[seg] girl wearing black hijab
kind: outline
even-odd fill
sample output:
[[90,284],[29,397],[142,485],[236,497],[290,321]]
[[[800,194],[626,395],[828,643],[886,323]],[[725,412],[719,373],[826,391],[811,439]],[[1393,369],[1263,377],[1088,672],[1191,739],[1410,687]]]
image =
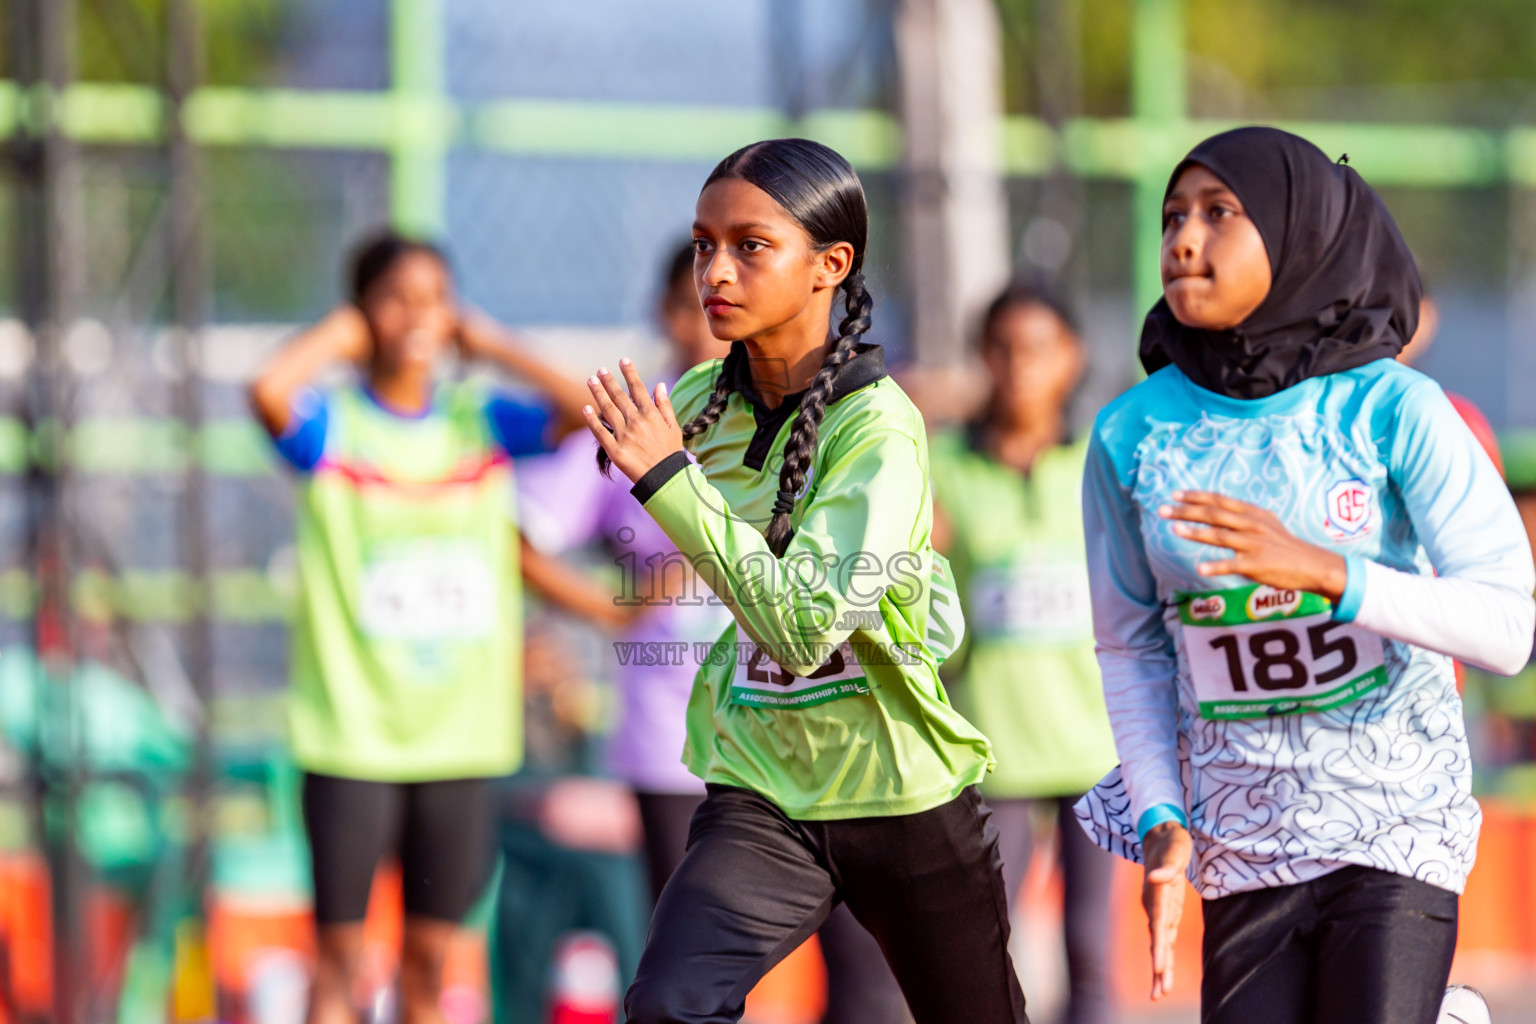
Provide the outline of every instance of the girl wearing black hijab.
[[1480,821],[1452,657],[1505,673],[1525,665],[1535,614],[1536,573],[1518,515],[1493,466],[1435,383],[1390,359],[1413,333],[1421,288],[1412,257],[1380,199],[1352,169],[1290,133],[1247,127],[1207,139],[1174,169],[1164,200],[1163,297],[1146,318],[1140,352],[1150,377],[1100,413],[1090,442],[1084,491],[1095,634],[1120,766],[1077,805],[1080,821],[1101,845],[1146,866],[1143,896],[1151,931],[1154,1000],[1168,993],[1186,871],[1203,898],[1202,1022],[1432,1024],[1455,952],[1458,895],[1472,865]]

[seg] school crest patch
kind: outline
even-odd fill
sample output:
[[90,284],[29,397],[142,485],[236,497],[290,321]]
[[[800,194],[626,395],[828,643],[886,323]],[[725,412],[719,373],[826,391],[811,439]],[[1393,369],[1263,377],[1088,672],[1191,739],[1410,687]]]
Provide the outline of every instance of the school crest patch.
[[1336,483],[1325,493],[1326,516],[1325,521],[1328,534],[1335,540],[1349,540],[1367,533],[1373,524],[1373,503],[1371,488],[1359,479],[1346,479]]

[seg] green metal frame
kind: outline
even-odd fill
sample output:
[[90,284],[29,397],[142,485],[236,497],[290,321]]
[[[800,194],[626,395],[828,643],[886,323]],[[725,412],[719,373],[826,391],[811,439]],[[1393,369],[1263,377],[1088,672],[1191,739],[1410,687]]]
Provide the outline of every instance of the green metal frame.
[[[391,154],[397,191],[425,183],[419,210],[396,207],[397,216],[419,216],[441,201],[441,169],[425,172],[417,164],[442,161],[451,147],[524,155],[678,161],[715,159],[732,145],[792,128],[837,146],[859,167],[878,170],[896,167],[901,153],[901,131],[889,113],[867,110],[815,110],[796,122],[769,108],[520,99],[465,103],[413,93],[204,87],[190,95],[183,118],[189,137],[205,146],[362,150]],[[1002,122],[1002,169],[1010,176],[1041,176],[1059,165],[1084,178],[1132,181],[1153,170],[1163,176],[1191,142],[1233,123],[1160,113],[1163,104],[1183,93],[1150,74],[1136,76],[1132,118],[1074,118],[1057,133],[1037,118],[1011,115]],[[1536,127],[1485,128],[1448,125],[1332,122],[1280,122],[1328,148],[1347,144],[1352,164],[1363,164],[1373,183],[1435,187],[1474,186],[1505,181],[1536,186]],[[142,145],[162,142],[168,125],[164,97],[151,87],[83,82],[68,89],[58,110],[64,132],[81,143]],[[38,117],[46,105],[7,81],[0,81],[0,138],[12,135],[23,118]],[[1175,4],[1178,0],[1141,0],[1146,6]]]
[[[741,144],[772,135],[802,134],[831,144],[864,170],[893,169],[901,156],[901,130],[891,114],[866,110],[822,110],[794,120],[771,108],[515,99],[462,103],[447,96],[442,0],[390,0],[392,88],[379,91],[321,91],[206,87],[191,94],[181,114],[188,137],[201,146],[363,150],[387,154],[391,165],[390,218],[401,229],[436,235],[446,227],[447,156],[454,148],[534,156],[706,162]],[[1132,117],[1071,119],[1057,131],[1032,116],[1007,117],[1001,127],[1003,171],[1011,176],[1043,176],[1059,168],[1086,179],[1128,182],[1135,190],[1133,279],[1136,309],[1146,309],[1160,292],[1155,251],[1160,229],[1160,203],[1168,169],[1195,142],[1234,123],[1187,117],[1183,0],[1135,0],[1132,54]],[[1536,187],[1536,128],[1491,129],[1451,125],[1296,122],[1282,125],[1333,152],[1348,152],[1354,165],[1375,184],[1432,187],[1478,186],[1504,182]],[[167,98],[152,87],[86,82],[70,87],[56,106],[0,80],[0,138],[55,109],[65,134],[93,145],[161,143],[169,131]]]
[[[793,128],[837,146],[862,168],[894,168],[901,154],[901,130],[889,113],[865,110],[821,110],[794,121],[772,108],[517,99],[464,103],[446,95],[440,0],[392,0],[392,88],[380,91],[202,88],[190,95],[182,118],[190,139],[207,146],[366,150],[389,154],[392,166],[392,216],[403,226],[442,227],[446,156],[453,147],[526,155],[671,161],[715,159],[732,145]],[[1186,117],[1183,0],[1135,0],[1131,117],[1071,119],[1058,133],[1032,116],[1008,116],[1002,126],[1002,167],[1009,176],[1040,176],[1060,166],[1080,177],[1141,183],[1162,177],[1190,143],[1230,123]],[[1536,128],[1491,129],[1450,125],[1295,122],[1284,125],[1332,150],[1345,147],[1374,183],[1436,187],[1481,185],[1503,181],[1536,186]],[[168,113],[164,94],[147,86],[81,82],[65,91],[57,115],[67,136],[92,144],[154,144],[166,138]],[[47,116],[42,97],[23,94],[13,82],[0,81],[0,138],[12,134],[20,122]]]
[[453,141],[454,112],[446,100],[445,47],[443,36],[441,0],[391,0],[391,59],[394,107],[390,145],[391,163],[391,218],[400,229],[437,235],[445,228],[446,190],[446,155]]

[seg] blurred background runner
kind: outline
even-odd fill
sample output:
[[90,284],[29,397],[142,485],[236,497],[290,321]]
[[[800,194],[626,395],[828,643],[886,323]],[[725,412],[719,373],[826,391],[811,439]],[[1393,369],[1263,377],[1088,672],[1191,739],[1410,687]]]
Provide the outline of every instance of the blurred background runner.
[[944,667],[953,702],[969,720],[983,724],[997,751],[998,765],[981,787],[998,829],[1009,903],[1014,908],[1044,820],[1063,879],[1063,919],[1069,986],[1066,1020],[1073,1024],[1101,1024],[1112,1019],[1110,980],[1110,900],[1114,862],[1078,828],[1071,805],[1117,762],[1095,659],[1080,497],[1086,444],[1069,433],[1068,406],[1084,369],[1084,351],[1064,304],[1042,285],[1021,280],[994,298],[981,323],[980,350],[991,384],[984,407],[967,423],[936,435],[929,450],[935,505],[935,545],[951,558],[968,625],[966,642]]
[[[437,1021],[447,945],[491,874],[492,779],[514,770],[521,758],[519,581],[509,517],[510,457],[541,451],[574,423],[582,401],[574,388],[489,321],[460,312],[444,255],[431,245],[388,233],[361,243],[349,267],[350,301],[288,344],[251,386],[252,406],[282,455],[301,476],[298,523],[300,606],[293,642],[290,718],[295,760],[304,771],[303,810],[311,851],[319,959],[307,1019],[312,1024],[351,1024],[362,1005],[363,929],[375,868],[386,855],[399,858],[406,916],[400,964],[400,1013],[406,1024]],[[487,389],[478,381],[436,384],[437,363],[451,348],[529,377],[548,390],[560,416]],[[361,379],[319,392],[310,384],[331,363],[359,363]]]

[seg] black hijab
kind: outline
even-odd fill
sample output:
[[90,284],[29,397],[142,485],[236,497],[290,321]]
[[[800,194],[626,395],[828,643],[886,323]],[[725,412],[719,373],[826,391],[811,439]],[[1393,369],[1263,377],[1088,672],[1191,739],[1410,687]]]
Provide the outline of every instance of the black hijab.
[[1188,166],[1200,164],[1233,190],[1265,243],[1272,272],[1272,288],[1256,310],[1235,329],[1214,331],[1185,327],[1161,298],[1146,317],[1140,340],[1140,358],[1148,374],[1172,363],[1198,386],[1237,399],[1263,398],[1312,377],[1339,372],[1398,354],[1417,327],[1421,286],[1414,260],[1380,198],[1349,165],[1333,162],[1313,144],[1288,132],[1266,127],[1244,127],[1213,136],[1196,146],[1173,171],[1164,198]]

